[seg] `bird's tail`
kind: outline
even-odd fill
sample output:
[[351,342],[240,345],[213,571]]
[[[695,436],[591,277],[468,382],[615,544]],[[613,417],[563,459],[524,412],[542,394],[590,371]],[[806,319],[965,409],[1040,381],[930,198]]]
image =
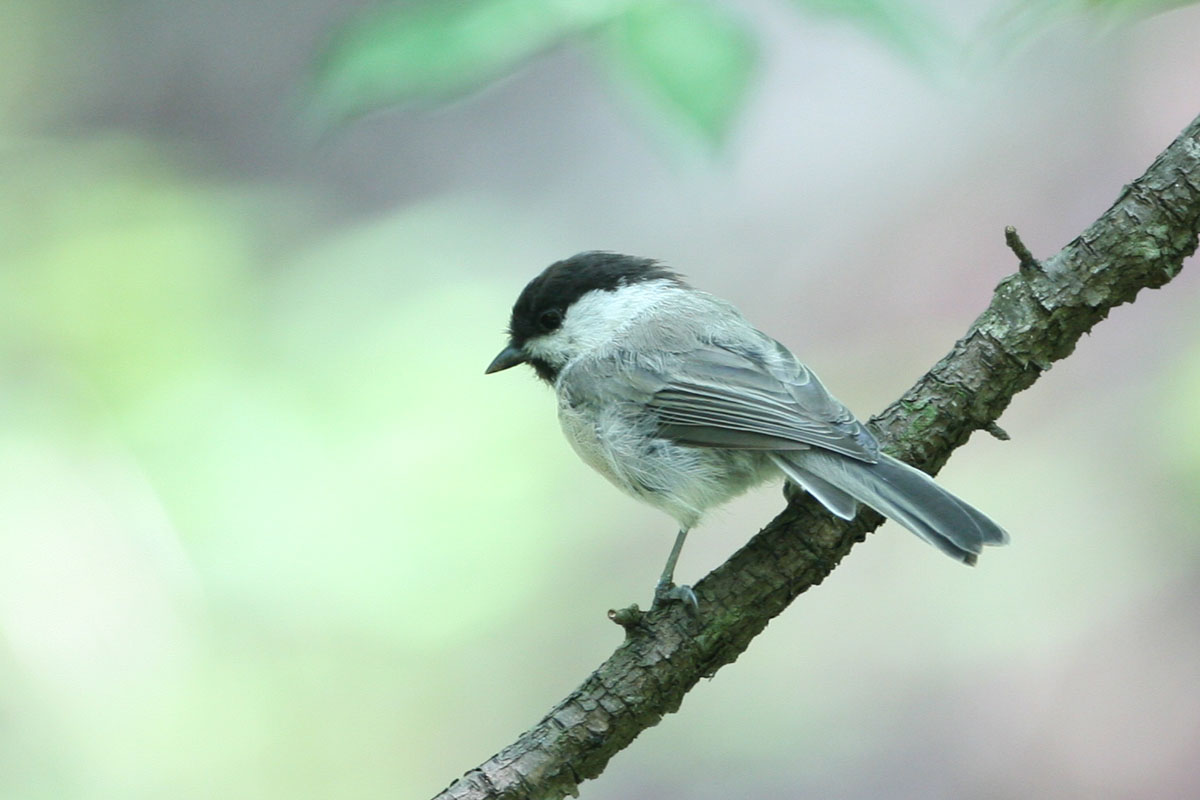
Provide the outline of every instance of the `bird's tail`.
[[974,564],[984,545],[1000,545],[1008,543],[1008,534],[987,516],[939,486],[927,474],[882,453],[877,463],[864,462],[840,454],[815,448],[810,450],[777,452],[771,455],[772,460],[790,479],[812,494],[833,513],[845,519],[851,519],[857,511],[857,503],[864,504],[907,528],[923,539],[957,560],[970,565]]

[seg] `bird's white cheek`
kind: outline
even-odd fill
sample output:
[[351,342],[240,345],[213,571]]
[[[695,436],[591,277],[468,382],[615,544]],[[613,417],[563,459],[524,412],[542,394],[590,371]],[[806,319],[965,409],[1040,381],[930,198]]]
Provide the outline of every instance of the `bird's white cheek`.
[[555,366],[560,367],[568,362],[572,357],[574,350],[571,337],[561,332],[548,336],[543,336],[526,344],[526,351],[530,356],[544,361]]

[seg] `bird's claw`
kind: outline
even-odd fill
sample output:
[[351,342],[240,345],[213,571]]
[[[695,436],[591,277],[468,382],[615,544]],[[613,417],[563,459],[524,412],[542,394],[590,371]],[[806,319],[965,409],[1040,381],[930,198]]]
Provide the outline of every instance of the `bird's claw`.
[[691,586],[685,585],[676,585],[672,583],[659,583],[656,587],[652,606],[652,610],[656,610],[668,603],[677,602],[683,604],[688,613],[695,614],[698,610],[698,599]]

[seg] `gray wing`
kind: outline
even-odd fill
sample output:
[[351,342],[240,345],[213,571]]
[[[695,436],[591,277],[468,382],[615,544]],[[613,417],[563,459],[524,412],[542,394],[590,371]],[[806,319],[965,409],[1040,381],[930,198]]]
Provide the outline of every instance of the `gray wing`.
[[708,344],[679,355],[661,370],[636,365],[630,377],[642,396],[641,401],[659,417],[659,435],[690,446],[783,451],[820,447],[871,463],[879,459],[878,443],[852,413],[829,393],[813,373],[780,344],[765,337],[763,353],[744,354],[718,344]]

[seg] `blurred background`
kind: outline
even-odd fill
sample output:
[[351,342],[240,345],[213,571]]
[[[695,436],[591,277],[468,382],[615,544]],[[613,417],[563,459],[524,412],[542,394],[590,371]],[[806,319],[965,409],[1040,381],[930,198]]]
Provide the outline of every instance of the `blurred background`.
[[[420,5],[333,1],[0,0],[0,796],[10,799],[427,797],[510,741],[583,679],[622,639],[605,610],[648,598],[675,531],[670,519],[619,494],[576,459],[558,432],[552,395],[529,372],[485,376],[518,290],[547,263],[587,248],[663,258],[794,349],[862,417],[894,400],[961,335],[1017,261],[1003,246],[1003,226],[1014,224],[1037,256],[1049,256],[1098,216],[1200,110],[1200,7],[1139,2],[811,2],[541,4],[532,18],[501,0]],[[1004,414],[1007,444],[979,434],[943,470],[941,481],[1004,523],[1014,542],[965,570],[890,523],[776,621],[747,651],[583,787],[584,798],[835,797],[839,798],[1176,797],[1200,795],[1200,417],[1200,286],[1191,263],[1176,281],[1118,310]],[[783,507],[778,488],[766,488],[720,511],[691,537],[676,575],[694,583]]]

